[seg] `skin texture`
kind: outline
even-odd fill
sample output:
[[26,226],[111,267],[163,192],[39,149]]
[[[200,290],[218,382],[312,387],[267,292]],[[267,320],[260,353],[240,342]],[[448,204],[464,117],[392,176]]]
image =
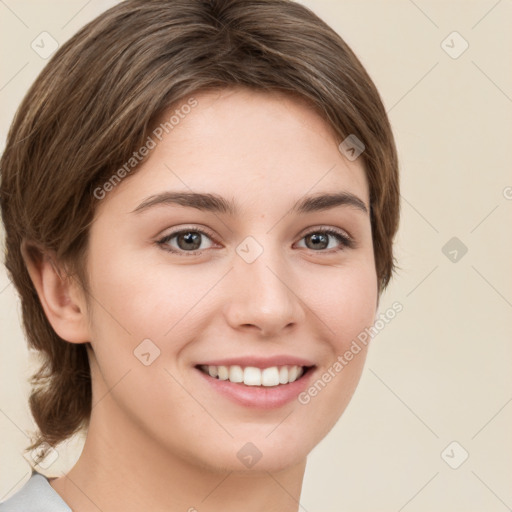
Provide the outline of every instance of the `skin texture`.
[[[288,213],[295,202],[307,195],[345,191],[358,196],[369,210],[369,192],[362,160],[349,161],[341,154],[330,127],[307,105],[291,97],[236,88],[194,95],[198,104],[152,151],[142,166],[101,199],[91,228],[87,267],[91,288],[87,297],[72,279],[60,279],[50,255],[40,264],[26,262],[46,313],[57,334],[72,343],[91,342],[89,353],[93,383],[93,407],[89,431],[82,455],[70,472],[50,481],[52,486],[75,511],[187,511],[297,511],[307,455],[335,425],[348,404],[360,378],[366,354],[365,347],[306,405],[294,400],[277,409],[257,410],[237,404],[211,389],[193,366],[203,361],[227,357],[293,355],[314,361],[318,379],[349,347],[358,334],[374,322],[377,304],[377,284],[369,214],[349,205],[300,215]],[[166,191],[215,193],[236,201],[241,213],[237,217],[174,205],[159,205],[133,214],[133,210],[149,197]],[[176,238],[166,243],[181,254],[170,253],[157,241],[175,230],[194,227],[209,230],[215,237],[202,236],[200,254],[190,256]],[[328,248],[308,245],[309,235],[329,226],[350,235],[356,244],[348,249],[330,234]],[[250,235],[263,247],[263,253],[249,265],[235,250]],[[133,354],[143,339],[151,339],[161,354],[147,367]],[[251,469],[244,466],[236,454],[248,441],[257,446],[263,457]]]

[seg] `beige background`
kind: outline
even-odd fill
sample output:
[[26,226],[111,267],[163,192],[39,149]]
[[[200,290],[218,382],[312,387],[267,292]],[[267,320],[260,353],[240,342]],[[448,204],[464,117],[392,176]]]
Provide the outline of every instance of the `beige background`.
[[[396,136],[401,161],[402,217],[396,248],[401,270],[382,299],[381,312],[398,300],[404,309],[374,340],[358,390],[342,419],[310,455],[301,498],[302,510],[310,512],[331,511],[500,512],[512,508],[512,371],[512,271],[512,180],[510,151],[512,136],[512,62],[510,58],[512,6],[511,0],[447,1],[422,0],[364,1],[307,0],[302,1],[336,29],[360,58],[380,90]],[[45,30],[61,44],[91,18],[117,2],[96,0],[48,1],[0,1],[1,72],[0,76],[1,146],[15,109],[46,61],[32,51],[30,43]],[[1,431],[0,500],[6,499],[27,481],[30,467],[21,454],[27,443],[26,432],[34,427],[27,402],[29,388],[27,380],[36,365],[27,350],[20,326],[20,307],[3,268],[0,275],[1,359],[0,427]],[[42,472],[51,477],[71,466],[80,453],[80,439],[58,450],[59,458]],[[444,252],[458,260],[452,262],[441,249],[454,236],[469,249],[463,257],[459,248],[449,246]],[[464,41],[456,34],[441,44],[455,30],[470,46],[457,58],[450,57],[463,48]],[[470,456],[457,470],[451,468],[460,458],[464,449]],[[442,452],[453,440],[460,444],[448,449],[443,460]]]

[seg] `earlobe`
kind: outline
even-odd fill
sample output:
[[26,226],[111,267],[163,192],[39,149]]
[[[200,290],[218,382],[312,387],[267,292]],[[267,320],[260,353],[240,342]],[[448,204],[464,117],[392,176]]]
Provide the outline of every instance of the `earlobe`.
[[84,296],[76,282],[64,272],[63,268],[58,265],[54,254],[41,249],[35,245],[24,241],[21,246],[21,250],[25,264],[46,316],[56,333],[63,339],[72,343],[84,343],[90,340]]

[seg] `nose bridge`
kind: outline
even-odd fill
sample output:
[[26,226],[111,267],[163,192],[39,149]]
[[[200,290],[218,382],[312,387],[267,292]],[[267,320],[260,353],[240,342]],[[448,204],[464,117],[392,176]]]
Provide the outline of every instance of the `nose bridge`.
[[270,235],[263,244],[250,237],[239,245],[234,262],[234,271],[235,287],[228,312],[228,319],[232,325],[240,327],[250,325],[257,327],[266,334],[276,333],[289,325],[298,323],[302,317],[302,308],[297,297],[293,292],[293,284],[290,280],[292,273],[288,271],[285,256],[281,247],[270,242]]

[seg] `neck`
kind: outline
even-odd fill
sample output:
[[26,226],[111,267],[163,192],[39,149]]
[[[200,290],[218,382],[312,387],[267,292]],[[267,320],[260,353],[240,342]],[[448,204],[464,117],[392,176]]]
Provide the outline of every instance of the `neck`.
[[200,462],[165,450],[161,443],[147,435],[137,426],[128,422],[126,417],[114,406],[114,401],[106,397],[93,411],[83,451],[75,466],[65,475],[51,481],[51,485],[74,512],[112,512],[116,511],[133,512],[143,509],[155,512],[199,512],[220,511],[227,512],[243,510],[247,512],[265,511],[297,512],[306,463],[306,459],[295,465],[276,472],[252,469],[239,471],[207,466]]

